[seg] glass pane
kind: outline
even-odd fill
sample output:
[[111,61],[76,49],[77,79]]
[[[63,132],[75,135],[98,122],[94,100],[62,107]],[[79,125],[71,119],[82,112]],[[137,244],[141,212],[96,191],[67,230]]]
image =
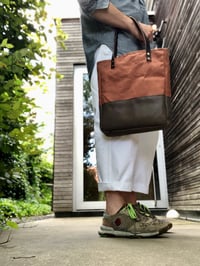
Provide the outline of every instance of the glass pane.
[[[96,168],[96,157],[95,153],[94,132],[94,116],[92,106],[92,101],[91,90],[89,80],[87,74],[83,74],[83,125],[84,129],[83,130],[84,134],[83,138],[84,138],[83,160],[84,176],[84,201],[100,201],[104,200],[104,193],[99,193],[97,185],[98,179]],[[141,193],[137,193],[138,200],[160,200],[160,193],[159,180],[157,164],[157,159],[155,155],[153,170],[150,184],[149,193],[150,194],[146,195]]]
[[157,160],[157,156],[155,156],[154,160],[153,169],[152,173],[151,180],[149,188],[149,193],[148,195],[140,193],[137,193],[137,199],[140,200],[160,200],[160,195],[159,178],[158,173]]
[[96,168],[96,157],[95,153],[94,134],[94,124],[92,104],[91,88],[90,87],[88,76],[87,74],[83,74],[83,118],[84,146],[83,153],[84,151],[83,157],[84,179],[84,201],[100,201],[104,200],[104,193],[100,193],[99,194],[97,185],[98,179]]

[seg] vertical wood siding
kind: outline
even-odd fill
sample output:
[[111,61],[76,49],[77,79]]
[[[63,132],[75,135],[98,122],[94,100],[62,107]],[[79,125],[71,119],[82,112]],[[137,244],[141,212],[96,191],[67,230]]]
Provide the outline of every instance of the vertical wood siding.
[[172,102],[171,123],[165,134],[166,159],[168,182],[168,186],[169,198],[171,207],[185,211],[200,211],[200,40],[199,36],[200,28],[200,1],[194,0],[160,0],[157,7],[156,16],[156,22],[159,24],[162,19],[167,19],[166,38],[166,46],[170,48],[171,58],[172,95]]
[[54,177],[53,200],[53,210],[55,213],[62,212],[68,212],[72,211],[73,205],[73,134],[73,86],[74,64],[81,64],[85,63],[85,60],[82,46],[82,42],[79,19],[67,19],[62,21],[63,23],[62,29],[68,34],[68,38],[66,42],[67,51],[59,47],[57,49],[57,71],[65,77],[61,80],[56,82],[55,118],[55,130],[54,153]]

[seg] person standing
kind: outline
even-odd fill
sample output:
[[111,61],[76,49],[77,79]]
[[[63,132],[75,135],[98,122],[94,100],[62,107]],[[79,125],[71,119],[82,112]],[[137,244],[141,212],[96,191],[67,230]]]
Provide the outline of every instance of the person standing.
[[97,169],[99,178],[98,187],[99,191],[105,192],[106,206],[102,224],[99,231],[100,236],[141,237],[148,237],[162,234],[166,232],[172,227],[171,223],[164,219],[162,220],[152,215],[149,209],[143,205],[137,202],[136,193],[138,192],[148,194],[154,157],[158,138],[158,132],[151,132],[115,137],[106,137],[100,129],[99,118],[98,83],[97,62],[111,58],[114,44],[113,44],[115,29],[120,29],[120,33],[118,39],[118,56],[131,51],[143,49],[142,38],[130,16],[135,18],[139,23],[146,36],[149,40],[153,40],[153,28],[149,23],[144,0],[78,0],[80,7],[83,45],[85,53],[93,100],[95,142],[97,161]]

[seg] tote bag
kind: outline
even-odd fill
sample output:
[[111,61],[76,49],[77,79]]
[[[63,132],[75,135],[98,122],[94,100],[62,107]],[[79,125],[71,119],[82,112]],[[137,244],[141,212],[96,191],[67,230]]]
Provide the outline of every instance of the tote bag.
[[169,122],[170,100],[171,93],[170,80],[170,71],[169,52],[167,48],[163,48],[151,49],[149,41],[136,20],[132,18],[136,26],[143,37],[145,49],[131,52],[123,55],[117,56],[117,44],[118,32],[116,29],[114,44],[114,52],[111,59],[98,62],[97,64],[99,95],[100,127],[103,133],[108,136],[118,136],[164,129]]

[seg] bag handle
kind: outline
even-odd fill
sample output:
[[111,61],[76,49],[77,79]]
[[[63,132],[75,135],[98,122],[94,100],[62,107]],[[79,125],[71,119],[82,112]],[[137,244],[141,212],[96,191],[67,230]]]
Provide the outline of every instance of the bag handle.
[[[134,22],[137,29],[141,35],[143,39],[145,45],[146,55],[146,61],[149,62],[151,61],[151,52],[150,43],[148,39],[143,31],[140,26],[138,22],[132,17],[130,17],[133,21]],[[111,68],[115,68],[115,59],[117,56],[118,39],[118,35],[119,31],[118,29],[115,30],[114,41],[114,50],[111,61]]]

